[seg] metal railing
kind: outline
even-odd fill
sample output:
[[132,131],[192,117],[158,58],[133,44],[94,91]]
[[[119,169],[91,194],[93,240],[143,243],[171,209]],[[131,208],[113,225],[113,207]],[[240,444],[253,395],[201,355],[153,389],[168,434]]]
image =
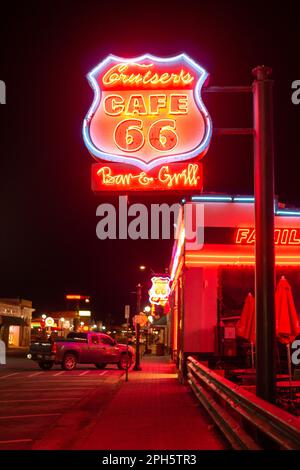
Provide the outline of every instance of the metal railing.
[[287,412],[265,401],[214,372],[189,355],[187,364],[188,372],[188,381],[195,395],[216,423],[234,449],[240,450],[244,449],[255,450],[265,448],[263,441],[268,441],[268,445],[274,448],[289,450],[300,450],[300,420]]

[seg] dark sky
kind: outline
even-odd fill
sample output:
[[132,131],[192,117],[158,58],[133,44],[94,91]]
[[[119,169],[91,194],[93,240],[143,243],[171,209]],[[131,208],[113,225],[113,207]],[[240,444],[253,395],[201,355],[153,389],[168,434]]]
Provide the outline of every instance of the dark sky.
[[[44,310],[63,307],[65,292],[79,292],[91,295],[99,318],[103,318],[110,314],[117,319],[122,314],[124,303],[134,303],[133,291],[137,282],[147,282],[136,269],[140,263],[151,265],[154,270],[161,271],[170,261],[171,241],[101,241],[96,238],[96,206],[107,199],[90,191],[90,167],[93,160],[83,143],[81,135],[82,121],[91,103],[93,94],[85,75],[109,53],[129,58],[146,52],[167,57],[184,51],[210,72],[210,85],[248,85],[252,82],[251,68],[263,63],[272,67],[275,89],[276,191],[281,200],[300,207],[299,156],[300,107],[291,103],[291,82],[300,78],[299,41],[299,16],[296,2],[282,2],[280,7],[273,2],[203,2],[145,1],[26,2],[22,5],[10,1],[10,8],[1,18],[0,43],[0,78],[7,84],[7,104],[0,107],[0,168],[1,180],[0,207],[1,213],[0,244],[0,297],[22,296],[33,300],[34,306]],[[204,161],[204,185],[206,191],[247,194],[253,193],[252,144],[248,137],[215,137]],[[251,126],[251,98],[245,97],[212,96],[205,101],[216,127],[234,127]]]

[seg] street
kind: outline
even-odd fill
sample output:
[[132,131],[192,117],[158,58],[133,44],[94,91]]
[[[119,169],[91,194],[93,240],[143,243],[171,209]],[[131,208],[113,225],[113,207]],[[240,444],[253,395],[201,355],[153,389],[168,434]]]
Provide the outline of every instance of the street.
[[98,370],[92,365],[78,365],[77,369],[71,372],[61,370],[60,366],[55,366],[51,371],[41,371],[36,363],[22,357],[8,357],[6,366],[0,366],[0,450],[25,449],[32,449],[39,440],[46,436],[54,442],[58,439],[67,446],[69,441],[75,441],[79,432],[82,437],[82,428],[87,429],[95,414],[95,411],[99,412],[101,407],[105,407],[119,387],[120,381],[124,373],[113,366],[109,366],[104,370]]

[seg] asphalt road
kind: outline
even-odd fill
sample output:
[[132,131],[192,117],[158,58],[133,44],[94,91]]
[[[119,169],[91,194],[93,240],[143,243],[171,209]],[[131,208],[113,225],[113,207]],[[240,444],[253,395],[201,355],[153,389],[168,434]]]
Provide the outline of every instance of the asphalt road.
[[0,365],[0,450],[27,449],[42,448],[47,441],[47,448],[67,448],[70,441],[74,442],[78,436],[88,431],[96,413],[107,405],[117,391],[124,377],[124,372],[119,370],[114,366],[109,366],[104,370],[98,370],[92,365],[78,365],[76,370],[70,372],[62,370],[60,366],[55,366],[51,371],[41,371],[36,363],[25,358],[9,357],[6,365]]

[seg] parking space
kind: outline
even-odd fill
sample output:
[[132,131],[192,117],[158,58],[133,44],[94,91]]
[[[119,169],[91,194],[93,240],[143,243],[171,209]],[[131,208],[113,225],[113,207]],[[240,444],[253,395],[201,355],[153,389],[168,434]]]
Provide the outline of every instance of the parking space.
[[0,369],[0,450],[9,449],[31,449],[36,441],[48,433],[63,416],[73,410],[81,410],[81,414],[84,413],[86,418],[89,414],[89,400],[93,401],[96,392],[106,398],[113,394],[124,373],[113,366],[100,371],[91,365],[85,366],[81,365],[73,371],[64,371],[58,366],[49,371],[40,371],[36,364],[23,358],[14,361],[8,360],[8,364]]

